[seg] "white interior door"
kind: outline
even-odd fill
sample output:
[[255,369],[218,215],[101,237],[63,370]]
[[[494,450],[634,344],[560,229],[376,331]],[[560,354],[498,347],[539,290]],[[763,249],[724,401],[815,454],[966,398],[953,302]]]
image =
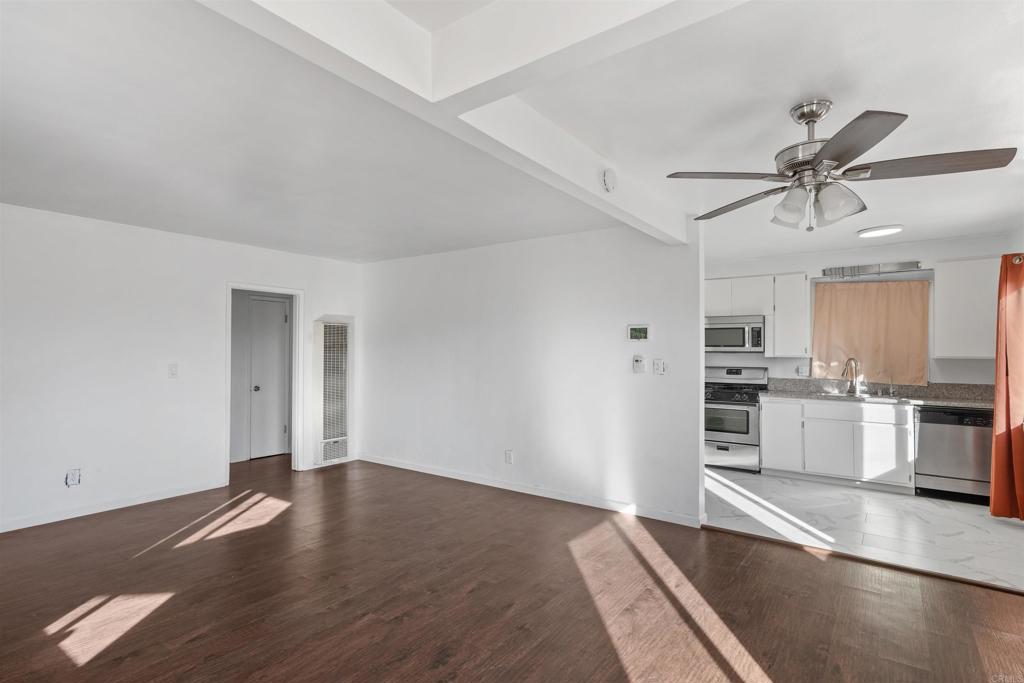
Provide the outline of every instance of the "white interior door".
[[290,409],[289,344],[288,303],[284,301],[253,298],[250,300],[251,366],[250,457],[255,458],[286,453],[290,451],[289,423]]

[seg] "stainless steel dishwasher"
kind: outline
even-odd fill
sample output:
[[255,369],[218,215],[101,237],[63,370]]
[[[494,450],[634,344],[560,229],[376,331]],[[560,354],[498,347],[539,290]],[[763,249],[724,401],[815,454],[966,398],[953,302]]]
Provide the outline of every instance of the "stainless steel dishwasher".
[[916,489],[932,490],[984,496],[990,496],[991,459],[993,414],[992,409],[981,409],[923,406],[918,411],[918,441],[915,465]]

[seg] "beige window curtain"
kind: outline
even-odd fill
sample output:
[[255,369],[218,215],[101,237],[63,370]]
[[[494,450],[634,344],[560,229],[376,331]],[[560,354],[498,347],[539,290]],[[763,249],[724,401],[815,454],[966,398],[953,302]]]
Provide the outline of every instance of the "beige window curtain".
[[854,283],[818,283],[815,288],[814,316],[812,346],[812,369],[814,377],[840,379],[847,358],[853,357],[859,359],[865,380],[871,382],[890,382],[894,384],[926,385],[928,381],[928,303],[929,281],[912,281],[860,282]]

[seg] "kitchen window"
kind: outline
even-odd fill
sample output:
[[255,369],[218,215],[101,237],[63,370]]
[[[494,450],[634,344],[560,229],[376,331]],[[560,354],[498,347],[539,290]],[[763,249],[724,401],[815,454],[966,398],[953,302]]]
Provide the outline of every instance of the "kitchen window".
[[869,382],[916,385],[926,385],[928,381],[928,299],[930,282],[924,280],[903,281],[816,283],[815,294],[812,351],[812,373],[815,378],[840,379],[847,359],[853,357],[860,361],[864,379]]

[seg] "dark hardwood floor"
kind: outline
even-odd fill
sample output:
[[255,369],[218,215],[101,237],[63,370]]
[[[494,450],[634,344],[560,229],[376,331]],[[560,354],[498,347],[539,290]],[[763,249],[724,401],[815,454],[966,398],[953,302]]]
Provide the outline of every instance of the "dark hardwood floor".
[[0,677],[5,681],[677,681],[929,681],[1024,682],[1024,597],[714,531],[701,531],[357,461],[320,471],[292,473],[286,457],[232,465],[231,487],[0,535]]

